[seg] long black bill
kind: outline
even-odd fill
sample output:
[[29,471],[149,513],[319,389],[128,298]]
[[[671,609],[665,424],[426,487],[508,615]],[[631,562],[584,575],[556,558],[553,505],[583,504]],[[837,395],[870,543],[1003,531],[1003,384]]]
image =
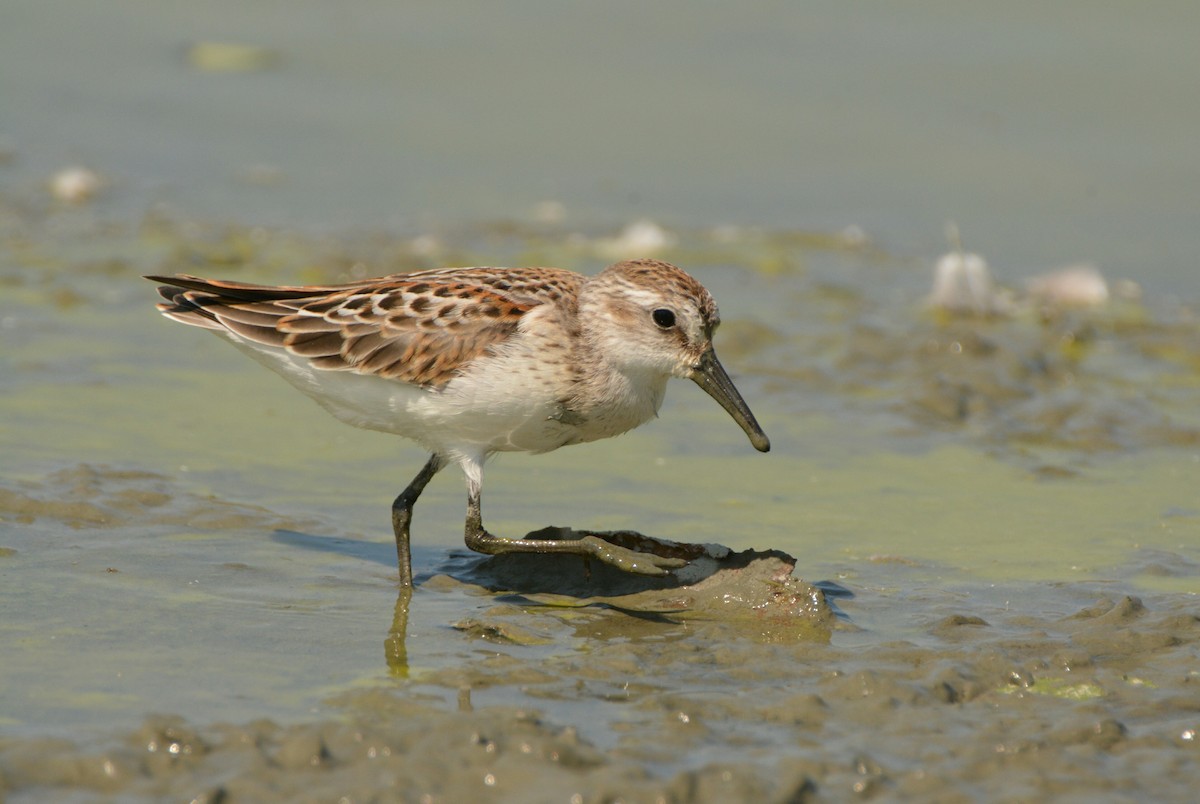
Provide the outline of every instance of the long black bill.
[[690,378],[722,406],[743,429],[756,449],[762,453],[770,450],[770,442],[717,358],[713,350],[709,349],[701,358],[699,363],[693,370]]

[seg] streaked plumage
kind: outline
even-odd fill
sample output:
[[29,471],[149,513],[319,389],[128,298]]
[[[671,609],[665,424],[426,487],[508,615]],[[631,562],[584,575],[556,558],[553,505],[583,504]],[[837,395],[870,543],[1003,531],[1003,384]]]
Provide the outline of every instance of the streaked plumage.
[[585,539],[562,542],[499,539],[483,530],[478,514],[483,462],[497,451],[541,452],[623,433],[656,416],[670,376],[692,378],[733,415],[759,450],[767,451],[768,441],[716,359],[710,342],[720,317],[711,295],[694,279],[673,265],[651,259],[617,263],[593,277],[553,268],[455,268],[396,275],[340,285],[271,287],[185,276],[147,278],[163,283],[159,308],[169,318],[218,333],[277,372],[346,423],[409,437],[433,453],[429,463],[392,506],[402,582],[409,584],[408,529],[412,505],[428,480],[450,460],[466,473],[469,495],[467,543],[484,552],[574,552],[593,556],[631,571],[659,575],[680,562]]

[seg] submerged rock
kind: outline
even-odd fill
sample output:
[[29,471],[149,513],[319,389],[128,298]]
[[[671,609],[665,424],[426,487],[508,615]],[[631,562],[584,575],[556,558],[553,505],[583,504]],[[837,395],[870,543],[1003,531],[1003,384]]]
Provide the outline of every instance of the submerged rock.
[[[586,563],[575,556],[509,554],[487,558],[464,570],[458,577],[493,591],[513,591],[528,601],[559,608],[604,607],[632,613],[660,615],[671,620],[719,629],[733,627],[742,637],[749,634],[766,641],[828,639],[836,618],[821,589],[794,576],[796,558],[777,550],[735,552],[722,545],[704,545],[672,542],[625,531],[594,534],[623,545],[665,556],[683,558],[690,562],[667,577],[649,577],[626,573],[597,562]],[[580,533],[566,529],[552,529],[564,538],[578,538]],[[551,528],[529,535],[546,539]]]

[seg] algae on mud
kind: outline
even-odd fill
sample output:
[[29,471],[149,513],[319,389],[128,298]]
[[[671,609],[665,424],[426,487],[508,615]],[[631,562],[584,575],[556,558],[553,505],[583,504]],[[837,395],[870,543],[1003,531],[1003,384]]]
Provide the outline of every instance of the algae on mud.
[[[849,560],[857,595],[841,603],[858,628],[834,629],[833,639],[765,639],[745,618],[664,616],[608,605],[548,606],[534,594],[499,594],[477,584],[528,576],[525,556],[480,560],[462,552],[404,598],[406,673],[324,681],[315,712],[303,699],[265,719],[267,697],[237,701],[257,717],[150,716],[139,726],[69,729],[75,738],[41,737],[27,727],[0,738],[0,787],[15,800],[48,796],[216,801],[277,799],[464,800],[557,800],[790,801],[870,795],[929,799],[1078,796],[1115,800],[1152,789],[1160,800],[1185,800],[1195,786],[1199,622],[1193,597],[1158,593],[1143,598],[1107,596],[1112,581],[1025,586],[1027,606],[1004,599],[1017,585],[985,593],[944,583],[963,574],[922,564]],[[350,544],[348,564],[298,562],[268,574],[263,554],[224,575],[204,575],[211,596],[237,595],[240,610],[225,646],[202,628],[161,658],[141,654],[161,671],[178,664],[172,686],[180,692],[204,675],[217,675],[226,693],[242,691],[255,668],[235,662],[240,632],[286,628],[298,601],[271,602],[236,591],[250,571],[255,583],[281,589],[307,570],[334,574],[309,590],[304,623],[274,645],[266,676],[277,685],[292,661],[310,677],[349,662],[379,668],[384,657],[356,655],[372,618],[346,604],[375,602],[396,591],[383,570],[362,574],[372,554]],[[155,561],[126,559],[121,574],[174,625],[184,621],[154,585]],[[92,676],[108,668],[84,627],[75,634]],[[133,481],[171,489],[162,479],[112,474],[117,495]],[[204,550],[180,551],[176,542],[162,556],[199,566]],[[149,507],[110,527],[147,526],[159,515]],[[121,702],[127,715],[147,704],[154,686]],[[569,588],[580,583],[583,567],[559,567]],[[185,617],[205,614],[205,597],[188,599]],[[324,658],[294,650],[319,639]],[[106,471],[92,469],[90,485],[104,487]],[[463,611],[474,611],[473,623],[450,625]],[[385,567],[391,554],[385,543],[374,557]],[[42,629],[69,638],[65,629],[42,622]],[[38,550],[23,544],[9,562]],[[229,540],[198,546],[229,550]],[[137,643],[116,643],[138,656]],[[240,531],[247,538],[268,522]],[[74,542],[92,535],[71,529]],[[51,595],[27,585],[44,602]]]
[[[725,304],[728,363],[741,366],[778,443],[766,466],[745,459],[718,415],[672,389],[671,411],[645,433],[536,459],[505,461],[493,474],[504,531],[523,532],[551,522],[636,528],[677,541],[722,541],[737,551],[780,549],[799,556],[799,574],[853,591],[833,600],[843,617],[785,633],[721,613],[722,604],[689,613],[674,590],[641,590],[633,599],[590,588],[582,564],[481,560],[461,550],[458,484],[431,485],[415,560],[423,582],[407,602],[394,589],[394,551],[379,516],[407,459],[391,441],[339,427],[217,343],[205,348],[137,316],[147,302],[134,275],[203,254],[229,253],[232,272],[325,280],[360,263],[409,265],[407,245],[388,240],[313,246],[290,234],[215,232],[193,249],[196,230],[158,221],[147,231],[25,239],[24,254],[42,253],[38,280],[9,262],[3,312],[21,348],[0,354],[6,448],[0,486],[0,639],[19,648],[0,661],[0,778],[10,799],[65,793],[99,797],[414,796],[545,798],[795,799],[878,794],[891,797],[1116,796],[1147,790],[1184,801],[1194,780],[1199,516],[1194,503],[1197,372],[1187,310],[1147,298],[1138,317],[1113,308],[1056,319],[936,320],[918,309],[928,272],[876,253],[810,251],[789,235],[749,237],[743,256],[703,258],[706,233],[678,237],[714,294],[738,284],[758,302],[752,311]],[[583,263],[590,258],[546,233],[480,234],[490,252],[540,250]],[[760,272],[745,266],[790,250],[800,272]],[[91,261],[97,250],[123,255],[119,265]]]

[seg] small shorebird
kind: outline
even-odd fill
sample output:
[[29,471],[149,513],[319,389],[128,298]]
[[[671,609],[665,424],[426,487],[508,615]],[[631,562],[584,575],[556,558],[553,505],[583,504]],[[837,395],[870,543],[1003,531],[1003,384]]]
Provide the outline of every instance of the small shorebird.
[[712,295],[696,280],[670,263],[653,260],[620,261],[592,277],[554,268],[453,268],[396,275],[336,285],[272,287],[183,275],[146,277],[161,284],[159,311],[173,320],[214,331],[291,382],[342,421],[360,427],[397,434],[418,442],[433,454],[391,507],[401,585],[412,586],[409,529],[414,503],[433,476],[451,461],[465,473],[469,498],[464,541],[481,553],[571,553],[592,557],[631,572],[661,576],[686,561],[627,548],[591,532],[579,539],[501,539],[482,526],[480,502],[484,461],[493,453],[507,451],[541,452],[622,434],[657,415],[669,377],[693,379],[735,419],[758,451],[769,451],[769,441],[714,354],[712,338],[720,319]]

